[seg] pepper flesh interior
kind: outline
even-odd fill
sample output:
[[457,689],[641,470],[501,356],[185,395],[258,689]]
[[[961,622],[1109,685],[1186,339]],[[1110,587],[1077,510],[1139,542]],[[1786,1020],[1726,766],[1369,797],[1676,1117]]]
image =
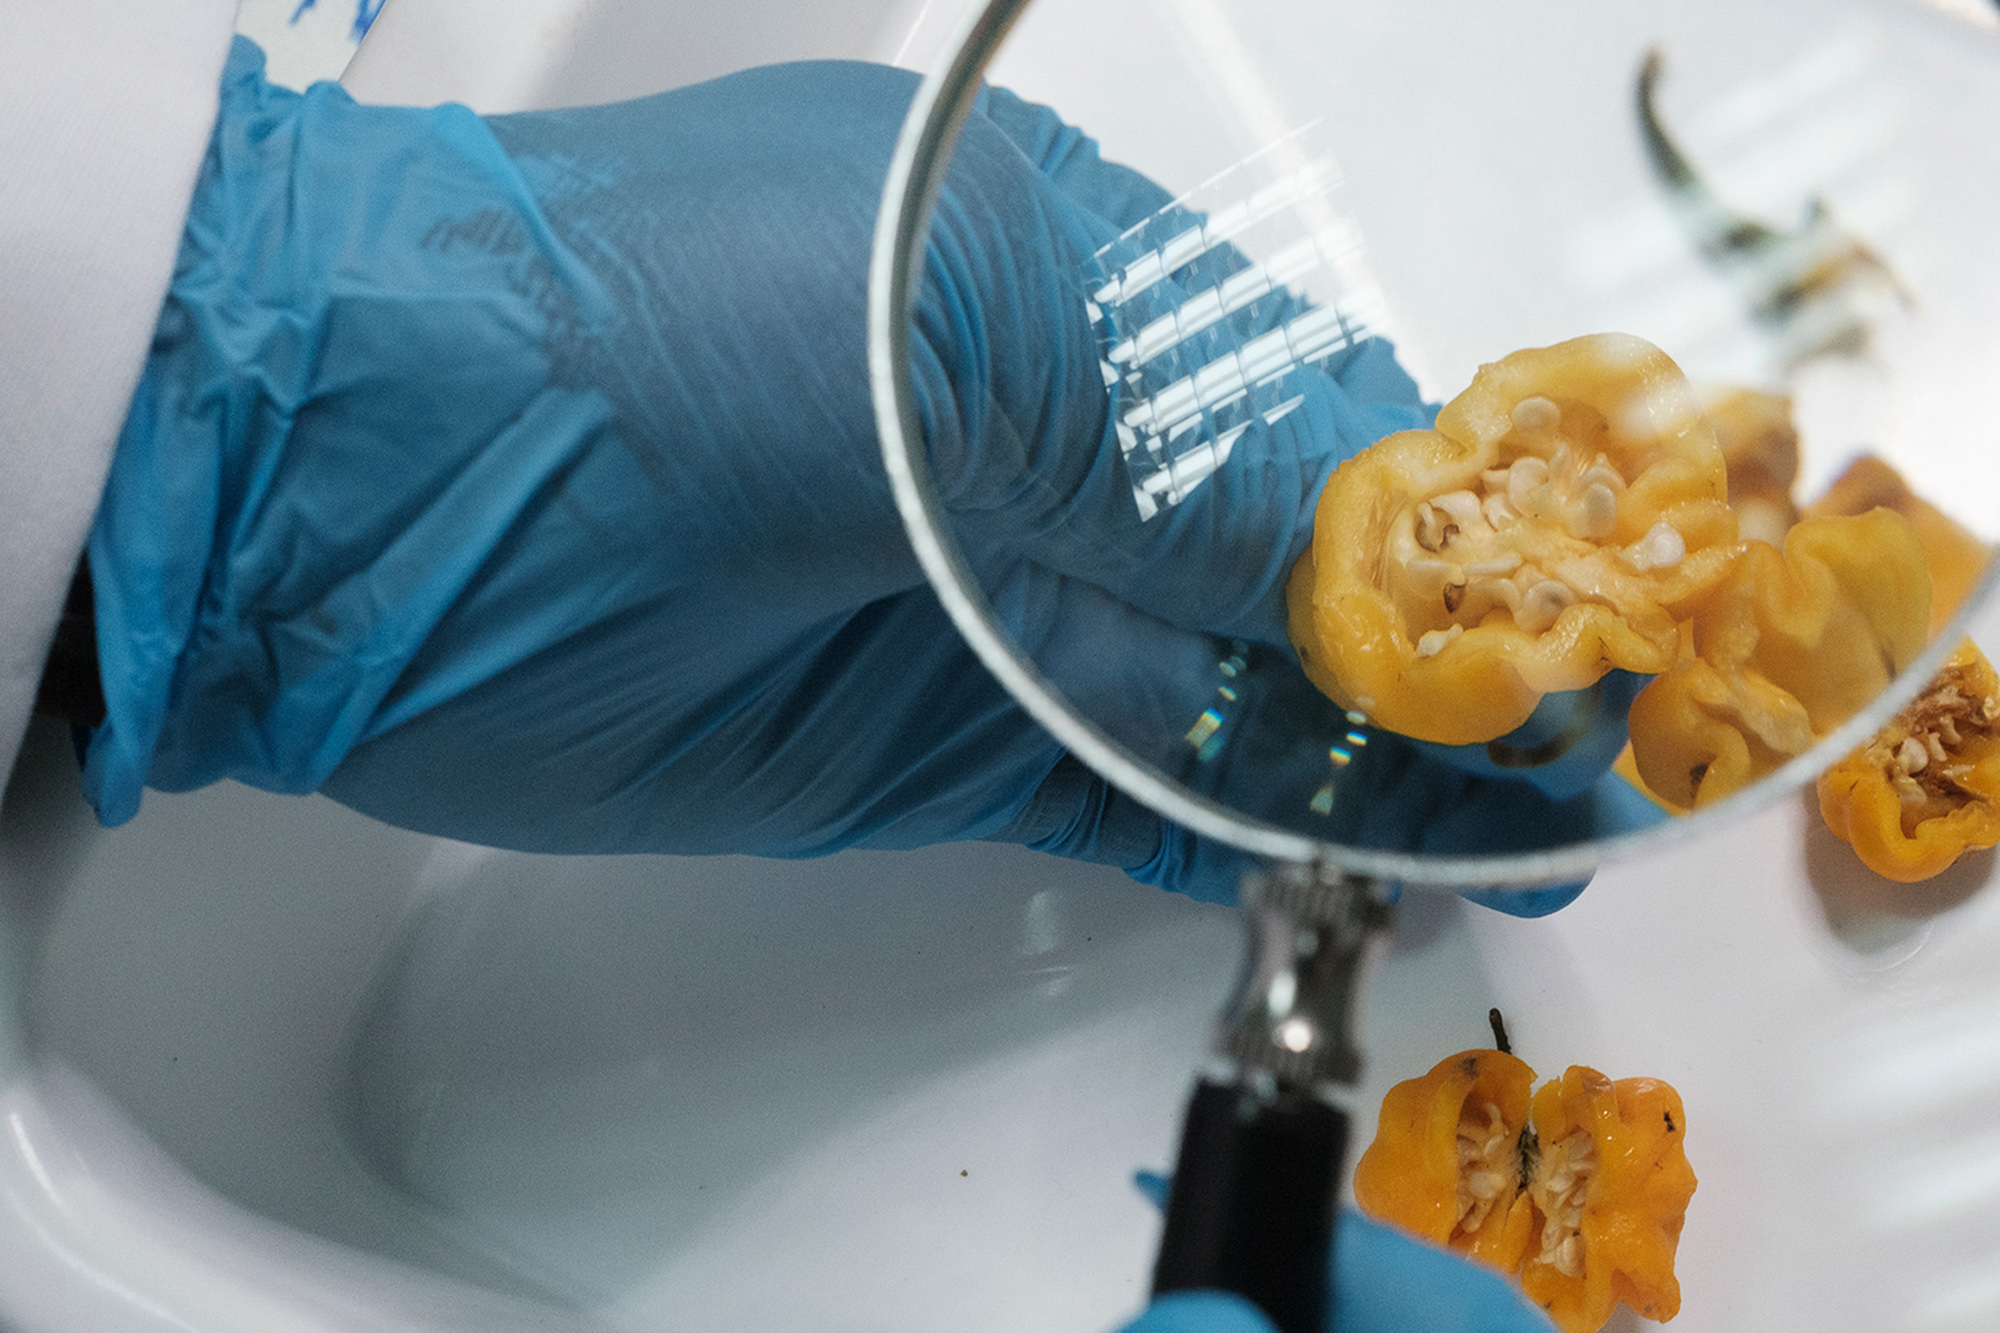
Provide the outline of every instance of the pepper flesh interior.
[[1570,1277],[1583,1277],[1582,1217],[1597,1164],[1595,1146],[1588,1132],[1577,1130],[1554,1143],[1542,1146],[1528,1184],[1529,1195],[1543,1219],[1539,1248],[1531,1261],[1545,1264]]
[[1290,631],[1308,676],[1334,699],[1407,736],[1449,744],[1483,743],[1522,725],[1546,693],[1587,687],[1615,666],[1651,675],[1673,664],[1683,609],[1719,582],[1736,555],[1736,522],[1726,503],[1726,472],[1715,437],[1677,365],[1641,338],[1604,334],[1519,352],[1481,369],[1469,387],[1442,410],[1434,430],[1394,434],[1340,466],[1320,495],[1311,547],[1295,568],[1288,589]]
[[1820,809],[1829,829],[1851,845],[1866,866],[1887,878],[1910,883],[1940,874],[1965,851],[2000,844],[2000,678],[1970,639],[1956,649],[1926,690],[1863,747],[1829,769],[1816,784]]

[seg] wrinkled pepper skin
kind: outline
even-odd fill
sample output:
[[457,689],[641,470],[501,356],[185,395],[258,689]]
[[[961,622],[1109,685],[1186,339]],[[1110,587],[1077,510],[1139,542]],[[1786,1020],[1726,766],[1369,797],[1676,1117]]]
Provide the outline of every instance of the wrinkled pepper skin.
[[1958,522],[1910,490],[1901,475],[1879,458],[1866,454],[1855,460],[1821,497],[1806,508],[1805,516],[1856,515],[1877,507],[1892,510],[1910,521],[1924,549],[1932,583],[1931,636],[1936,638],[1983,575],[1991,557],[1991,548]]
[[1830,831],[1850,844],[1866,867],[1889,879],[1908,883],[1930,878],[1946,869],[1966,851],[2000,845],[2000,676],[1969,639],[1950,656],[1931,685],[1866,745],[1829,769],[1817,782],[1820,811]]
[[1908,519],[1880,507],[1853,517],[1822,516],[1803,520],[1787,533],[1782,552],[1765,542],[1750,542],[1724,582],[1695,610],[1682,659],[1638,694],[1629,715],[1633,759],[1646,786],[1660,798],[1683,809],[1712,804],[1796,757],[1861,709],[1921,652],[1927,640],[1931,601],[1930,576],[1923,546]]
[[[1354,1180],[1356,1200],[1368,1214],[1509,1273],[1519,1269],[1531,1236],[1532,1211],[1519,1174],[1519,1139],[1528,1122],[1533,1070],[1517,1057],[1494,1050],[1469,1050],[1442,1061],[1425,1076],[1398,1083],[1383,1100],[1376,1138],[1357,1163]],[[1469,1134],[1472,1148],[1482,1147],[1497,1133],[1506,1159],[1488,1208],[1473,1199],[1461,1139]]]
[[1294,570],[1288,588],[1289,630],[1307,673],[1325,693],[1395,732],[1444,744],[1483,744],[1523,724],[1546,693],[1588,687],[1614,666],[1649,675],[1668,669],[1679,650],[1678,620],[1725,576],[1739,549],[1722,456],[1690,386],[1670,358],[1642,339],[1607,333],[1516,353],[1480,369],[1469,387],[1441,411],[1434,430],[1394,434],[1340,466],[1321,493],[1311,545]]
[[[1523,1289],[1567,1333],[1597,1333],[1621,1301],[1646,1319],[1664,1322],[1678,1314],[1681,1296],[1673,1265],[1687,1207],[1698,1183],[1684,1148],[1685,1115],[1678,1094],[1666,1083],[1645,1077],[1612,1081],[1594,1069],[1573,1065],[1561,1078],[1545,1084],[1533,1097],[1531,1119],[1544,1163],[1576,1135],[1589,1143],[1592,1172],[1573,1188],[1581,1190],[1580,1273],[1567,1272],[1549,1257],[1569,1231],[1556,1216],[1546,1220],[1540,1253],[1531,1253],[1521,1271]],[[1559,1195],[1559,1179],[1535,1192]]]

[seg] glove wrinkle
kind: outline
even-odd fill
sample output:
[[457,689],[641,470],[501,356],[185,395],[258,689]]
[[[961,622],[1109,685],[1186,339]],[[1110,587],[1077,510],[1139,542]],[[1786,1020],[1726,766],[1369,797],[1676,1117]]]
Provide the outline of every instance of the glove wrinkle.
[[985,836],[988,841],[1016,843],[1066,858],[1130,869],[1153,861],[1163,838],[1163,821],[1148,809],[1121,797],[1102,779],[1066,752],[1037,788],[1027,804],[1004,828]]

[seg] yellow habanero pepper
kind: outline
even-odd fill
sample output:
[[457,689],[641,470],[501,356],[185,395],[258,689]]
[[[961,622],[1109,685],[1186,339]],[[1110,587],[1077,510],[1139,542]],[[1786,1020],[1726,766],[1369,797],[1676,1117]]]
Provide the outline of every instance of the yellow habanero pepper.
[[1688,1204],[1698,1184],[1684,1149],[1685,1117],[1679,1096],[1666,1082],[1642,1077],[1612,1081],[1594,1069],[1576,1065],[1535,1092],[1530,1115],[1539,1150],[1527,1188],[1542,1224],[1536,1247],[1520,1269],[1523,1289],[1567,1333],[1596,1333],[1621,1301],[1645,1318],[1665,1323],[1678,1313],[1681,1298],[1673,1264]]
[[1805,508],[1806,516],[1855,515],[1877,507],[1891,510],[1910,520],[1924,548],[1932,582],[1931,635],[1935,637],[1976,584],[1990,560],[1991,548],[1958,522],[1910,490],[1901,475],[1879,458],[1866,454],[1855,460],[1821,497]]
[[1443,1060],[1425,1076],[1397,1084],[1383,1100],[1377,1136],[1356,1165],[1356,1200],[1366,1213],[1520,1278],[1524,1289],[1566,1333],[1596,1333],[1621,1300],[1644,1317],[1665,1323],[1679,1311],[1679,1289],[1673,1270],[1677,1245],[1696,1180],[1683,1148],[1685,1119],[1679,1097],[1669,1085],[1654,1079],[1610,1080],[1596,1070],[1576,1065],[1529,1097],[1534,1071],[1516,1057],[1496,1050],[1469,1050]]
[[1626,335],[1604,334],[1522,351],[1480,369],[1470,386],[1441,411],[1434,430],[1401,432],[1338,467],[1319,498],[1311,547],[1293,571],[1288,589],[1289,631],[1309,677],[1335,700],[1404,735],[1447,744],[1488,742],[1524,723],[1545,693],[1588,687],[1613,667],[1657,674],[1674,663],[1684,610],[1723,579],[1738,550],[1735,517],[1728,507],[1724,463],[1713,432],[1678,367],[1653,345]]
[[1880,508],[1852,517],[1805,518],[1786,534],[1783,550],[1753,540],[1722,584],[1695,610],[1683,659],[1642,689],[1630,712],[1631,745],[1638,773],[1653,794],[1683,809],[1713,803],[1798,756],[1872,700],[1925,646],[1931,603],[1930,578],[1922,545],[1908,519]]
[[2000,677],[1969,639],[1951,655],[1929,687],[1862,748],[1830,768],[1817,782],[1821,813],[1829,829],[1852,846],[1862,862],[1879,875],[1901,882],[1915,882],[1941,873],[1966,850],[2000,845]]
[[1521,1168],[1522,1135],[1528,1121],[1533,1072],[1521,1059],[1497,1050],[1470,1050],[1442,1061],[1424,1077],[1398,1083],[1383,1100],[1376,1138],[1357,1163],[1354,1186],[1357,1201],[1368,1214],[1509,1273],[1518,1270],[1533,1231],[1532,1205],[1525,1190]]

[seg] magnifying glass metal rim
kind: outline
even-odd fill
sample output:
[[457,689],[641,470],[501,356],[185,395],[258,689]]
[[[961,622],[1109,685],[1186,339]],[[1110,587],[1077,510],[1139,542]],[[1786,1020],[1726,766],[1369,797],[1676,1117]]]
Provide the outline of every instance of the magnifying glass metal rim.
[[868,365],[878,433],[894,497],[920,564],[952,621],[974,652],[1032,717],[1084,763],[1124,793],[1198,834],[1275,861],[1326,864],[1362,878],[1444,889],[1527,886],[1585,879],[1601,864],[1664,850],[1703,825],[1762,811],[1809,782],[1826,766],[1865,742],[1932,678],[2000,582],[2000,561],[1992,562],[1945,632],[1883,694],[1807,752],[1735,795],[1695,815],[1598,841],[1528,852],[1469,856],[1376,850],[1321,840],[1250,818],[1173,782],[1071,708],[1003,629],[948,531],[925,454],[909,367],[909,331],[914,289],[936,194],[985,71],[1030,0],[991,0],[962,24],[946,54],[918,88],[892,158],[874,239],[868,289]]

